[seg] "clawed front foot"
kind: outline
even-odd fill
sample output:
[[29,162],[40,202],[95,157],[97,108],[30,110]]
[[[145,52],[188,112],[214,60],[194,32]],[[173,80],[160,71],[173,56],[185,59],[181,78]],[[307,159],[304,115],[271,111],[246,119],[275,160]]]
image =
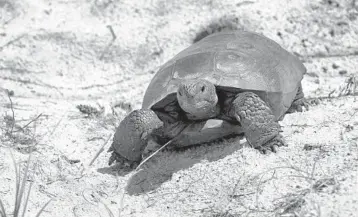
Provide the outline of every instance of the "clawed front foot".
[[231,114],[239,121],[243,129],[246,138],[249,144],[253,147],[257,149],[262,153],[266,153],[269,151],[276,152],[278,147],[286,145],[285,144],[280,133],[281,127],[277,121],[270,108],[259,96],[251,92],[245,92],[237,95],[235,100],[232,103],[232,107],[233,109]]
[[127,166],[133,168],[137,166],[142,159],[142,155],[143,151],[147,145],[148,140],[151,136],[152,132],[156,130],[161,128],[163,124],[157,116],[152,110],[144,109],[136,110],[132,112],[122,120],[114,135],[113,142],[111,148],[107,151],[112,152],[109,162],[109,166],[115,162],[119,163],[125,167]]
[[114,151],[113,152],[112,146],[108,151],[108,152],[112,152],[111,157],[109,159],[108,164],[109,166],[116,162],[116,163],[120,164],[122,168],[125,168],[134,169],[139,165],[140,161],[132,161],[127,159]]
[[276,137],[269,141],[265,144],[261,146],[255,148],[260,151],[259,152],[263,154],[268,154],[266,153],[272,152],[276,153],[278,149],[278,147],[285,146],[287,146],[284,141],[281,135],[276,136]]

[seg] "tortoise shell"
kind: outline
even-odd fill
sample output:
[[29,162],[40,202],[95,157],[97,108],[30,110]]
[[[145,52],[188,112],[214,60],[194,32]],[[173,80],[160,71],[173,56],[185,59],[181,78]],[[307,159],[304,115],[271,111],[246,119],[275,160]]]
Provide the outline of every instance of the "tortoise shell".
[[277,118],[281,117],[287,110],[290,106],[297,92],[300,83],[306,71],[305,67],[297,57],[288,52],[275,42],[262,35],[251,32],[242,31],[221,32],[210,35],[179,53],[173,58],[163,65],[153,78],[147,89],[143,101],[142,108],[148,108],[165,106],[168,100],[172,101],[175,94],[181,81],[187,79],[204,79],[213,83],[218,88],[230,91],[251,91],[255,92],[269,104]]

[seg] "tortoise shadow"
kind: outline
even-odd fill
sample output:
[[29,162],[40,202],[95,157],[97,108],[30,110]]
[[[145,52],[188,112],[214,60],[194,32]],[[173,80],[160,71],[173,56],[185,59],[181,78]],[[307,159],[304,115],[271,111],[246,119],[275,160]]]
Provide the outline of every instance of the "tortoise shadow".
[[99,168],[98,167],[97,172],[104,174],[107,174],[115,176],[125,176],[131,173],[132,171],[131,169],[127,168],[123,168],[118,164],[114,164],[114,165],[107,167]]
[[144,164],[142,168],[131,176],[127,183],[126,190],[129,195],[139,195],[157,189],[165,182],[171,179],[172,175],[179,170],[187,169],[204,160],[211,162],[220,160],[242,148],[246,144],[239,138],[233,138],[235,139],[226,140],[222,142],[212,143],[209,145],[201,145],[175,151],[166,151],[159,153]]

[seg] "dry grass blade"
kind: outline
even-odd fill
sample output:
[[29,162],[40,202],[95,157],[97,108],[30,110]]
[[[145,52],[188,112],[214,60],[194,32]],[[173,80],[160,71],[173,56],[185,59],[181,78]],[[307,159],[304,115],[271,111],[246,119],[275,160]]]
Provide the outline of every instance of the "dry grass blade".
[[4,206],[1,200],[0,201],[0,213],[1,217],[6,217],[6,214]]
[[[20,165],[17,165],[18,167],[16,176],[17,176],[16,180],[18,181],[16,184],[16,195],[14,212],[14,216],[19,216],[19,214],[21,207],[22,200],[25,194],[23,193],[25,192],[26,180],[28,176],[28,172],[30,163],[29,164],[31,157],[31,153],[28,158],[28,159],[24,175],[21,181],[20,172]],[[27,201],[26,200],[24,205],[27,206]],[[16,166],[16,163],[14,159],[15,158],[13,158],[15,166]]]
[[107,211],[110,217],[114,217],[114,215],[112,211],[110,209],[105,203],[101,202]]
[[39,211],[36,216],[37,217],[39,217],[44,210],[52,200],[51,198]]
[[15,180],[16,178],[15,187],[16,190],[15,195],[15,203],[14,212],[14,216],[17,216],[15,215],[16,213],[16,209],[18,202],[18,198],[20,186],[20,175],[19,168],[16,162],[12,153],[13,152],[10,152],[14,167],[15,171]]
[[28,190],[25,200],[25,205],[24,203],[23,211],[21,216],[24,217],[25,216],[25,212],[27,208],[29,198],[32,186],[33,183],[31,183]]
[[13,132],[13,131],[15,124],[15,115],[13,107],[13,103],[11,97],[13,94],[13,92],[8,90],[7,91],[7,95],[10,102],[10,108],[12,112],[12,124],[10,132],[11,135]]
[[[346,79],[345,83],[338,88],[333,90],[328,94],[328,98],[340,97],[349,96],[357,96],[358,92],[358,79],[357,75],[352,74]],[[320,99],[324,99],[324,96],[323,98]],[[334,94],[336,95],[333,95]]]
[[12,132],[17,132],[24,131],[25,127],[26,128],[32,123],[38,120],[43,114],[42,113],[40,114],[36,117],[30,121],[22,127],[19,129]]
[[[17,217],[24,217],[26,212],[29,199],[33,183],[30,184],[28,189],[25,193],[26,188],[26,184],[28,176],[29,168],[30,167],[31,153],[29,156],[26,163],[26,166],[23,177],[21,179],[20,168],[20,164],[17,163],[11,151],[10,153],[13,163],[15,170],[15,177],[16,181],[15,186],[15,199],[14,210],[12,216]],[[4,206],[1,200],[0,201],[0,217],[7,217]],[[51,202],[51,200],[47,202],[37,214],[36,216],[40,216],[40,215],[44,210],[47,205]],[[19,211],[22,210],[22,213]]]
[[340,88],[340,91],[339,96],[351,95],[355,95],[356,94],[356,90],[358,86],[358,79],[353,75],[351,75],[346,81],[344,86]]
[[113,134],[110,134],[107,138],[107,139],[103,144],[99,150],[96,154],[94,158],[93,158],[89,164],[90,167],[98,157],[104,150],[104,148],[105,146],[112,137]]

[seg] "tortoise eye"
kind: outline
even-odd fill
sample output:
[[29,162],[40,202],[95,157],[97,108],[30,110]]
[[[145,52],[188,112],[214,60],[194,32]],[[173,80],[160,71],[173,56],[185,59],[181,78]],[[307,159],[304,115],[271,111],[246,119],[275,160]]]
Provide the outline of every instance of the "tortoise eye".
[[181,96],[182,96],[182,92],[180,91],[177,93]]
[[205,86],[202,86],[201,89],[202,92],[206,91],[205,90]]

